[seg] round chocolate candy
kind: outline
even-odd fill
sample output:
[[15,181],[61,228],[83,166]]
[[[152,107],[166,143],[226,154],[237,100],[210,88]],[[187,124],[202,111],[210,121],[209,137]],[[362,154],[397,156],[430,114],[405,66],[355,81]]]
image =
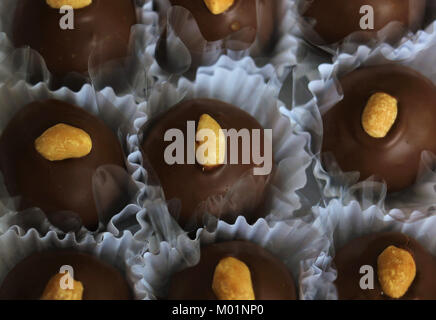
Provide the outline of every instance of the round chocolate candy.
[[207,246],[201,249],[201,260],[196,266],[183,270],[172,277],[168,295],[169,300],[246,300],[250,299],[261,300],[297,300],[296,289],[292,275],[287,269],[283,262],[261,247],[253,243],[242,241],[230,241]]
[[[315,20],[314,30],[324,42],[319,44],[333,44],[341,41],[346,37],[355,32],[363,31],[373,33],[379,31],[391,22],[398,22],[410,30],[415,31],[421,27],[425,14],[426,0],[407,0],[403,1],[391,0],[355,0],[351,1],[343,0],[332,0],[330,1],[320,0],[307,1],[307,3],[304,7],[303,17]],[[368,6],[372,8],[373,12],[374,24],[372,29],[363,29],[361,22],[367,23],[367,17],[370,12],[366,10]]]
[[[433,273],[436,269],[436,258],[433,256],[414,239],[404,234],[395,232],[373,234],[358,238],[351,241],[338,251],[334,260],[337,270],[337,278],[335,282],[340,300],[380,300],[394,297],[409,300],[415,299],[432,300],[436,299],[436,278]],[[362,274],[361,269],[366,270]]]
[[[133,299],[132,292],[127,281],[120,271],[106,263],[88,254],[65,250],[54,250],[35,253],[22,260],[11,270],[3,281],[0,286],[0,300],[37,300],[41,299],[50,300],[128,300]],[[74,298],[69,299],[67,293],[62,293],[61,287],[58,283],[63,280],[61,277],[66,275],[65,271],[72,271],[70,285],[74,278],[74,285],[68,294],[74,293]],[[69,284],[67,279],[64,279],[65,286]],[[69,267],[63,271],[61,267]],[[60,278],[53,278],[58,275]]]
[[[73,10],[74,18],[66,20],[68,13],[60,13],[59,4],[73,4],[67,0],[63,1],[37,0],[17,0],[17,6],[14,14],[13,23],[12,39],[16,47],[29,46],[41,54],[45,61],[49,70],[56,76],[60,78],[71,72],[87,74],[91,55],[93,55],[93,60],[101,63],[111,60],[119,59],[127,56],[130,37],[130,29],[136,22],[136,15],[134,2],[130,0],[100,0],[84,1],[87,5]],[[66,27],[67,23],[73,23],[73,28]]]
[[[181,209],[179,223],[187,229],[194,227],[202,226],[203,214],[208,213],[230,222],[234,221],[237,215],[243,215],[250,221],[256,221],[261,210],[257,210],[263,202],[265,190],[269,182],[271,173],[255,175],[253,170],[264,164],[256,164],[252,152],[247,158],[241,141],[237,142],[237,164],[232,158],[232,149],[227,142],[227,162],[207,169],[198,162],[195,154],[192,154],[192,161],[188,162],[188,148],[195,145],[196,133],[188,133],[188,121],[195,123],[195,128],[199,127],[200,118],[204,115],[208,115],[224,130],[234,129],[238,132],[242,129],[248,129],[250,141],[257,144],[252,135],[253,130],[260,130],[259,145],[259,150],[264,151],[264,134],[262,126],[248,113],[236,107],[217,100],[203,99],[197,99],[180,103],[161,115],[147,123],[143,129],[142,153],[145,159],[145,165],[149,165],[151,170],[156,174],[167,200],[178,199],[181,203]],[[170,130],[179,130],[183,135],[183,163],[168,163],[165,158],[166,150],[175,141],[165,141],[164,137]],[[248,161],[243,163],[245,157]]]
[[338,104],[334,106],[323,115],[324,134],[322,151],[332,153],[340,167],[344,171],[359,171],[361,181],[373,175],[384,180],[390,192],[399,191],[413,184],[417,178],[422,151],[430,151],[436,154],[436,143],[434,139],[436,132],[434,124],[436,120],[436,87],[431,81],[412,69],[398,65],[383,65],[358,69],[342,77],[340,81],[344,97]]
[[24,107],[16,113],[3,132],[0,138],[0,170],[3,175],[9,195],[20,198],[20,209],[35,207],[41,208],[53,224],[66,231],[69,221],[64,221],[68,216],[61,212],[72,212],[80,217],[83,225],[90,229],[96,229],[99,223],[99,213],[113,215],[121,210],[126,204],[125,196],[117,189],[110,189],[98,192],[107,198],[108,207],[101,207],[102,212],[98,212],[95,197],[95,176],[99,168],[106,166],[113,166],[121,170],[125,169],[124,155],[120,144],[114,133],[100,120],[81,108],[58,100],[49,100],[38,102],[34,102]]

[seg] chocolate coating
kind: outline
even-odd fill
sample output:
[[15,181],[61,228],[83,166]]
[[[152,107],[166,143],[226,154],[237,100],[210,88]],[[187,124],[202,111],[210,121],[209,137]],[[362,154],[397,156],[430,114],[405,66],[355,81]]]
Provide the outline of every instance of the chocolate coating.
[[[414,239],[404,234],[396,232],[388,232],[384,233],[378,233],[358,238],[350,242],[338,251],[334,260],[338,272],[338,276],[335,282],[338,292],[339,299],[344,300],[374,300],[391,299],[383,293],[376,274],[377,266],[377,258],[388,246],[392,245],[410,252],[415,260],[416,268],[416,277],[407,292],[401,299],[410,300],[414,299],[431,300],[436,299],[436,279],[435,275],[436,265],[436,258],[433,256]],[[374,290],[362,290],[359,285],[360,279],[364,275],[359,273],[360,268],[365,265],[369,265],[373,267],[374,271]]]
[[[104,165],[113,165],[125,169],[124,156],[120,143],[114,133],[100,120],[83,109],[58,100],[48,100],[29,104],[17,112],[4,131],[0,138],[0,169],[4,177],[7,188],[11,196],[21,196],[20,208],[39,207],[45,212],[52,223],[62,228],[61,222],[57,217],[59,211],[72,211],[79,215],[84,225],[90,229],[95,229],[98,225],[98,214],[94,198],[92,178],[98,168]],[[64,123],[82,129],[90,135],[93,144],[91,152],[85,157],[52,162],[47,160],[36,151],[34,144],[36,139],[49,128],[60,123]],[[120,195],[107,192],[107,196],[112,198],[115,207],[120,210],[126,205]]]
[[201,253],[201,259],[199,264],[175,274],[172,278],[168,296],[168,300],[218,300],[212,289],[213,276],[216,268],[221,259],[228,257],[233,257],[240,260],[246,264],[250,270],[254,293],[256,300],[297,300],[295,283],[291,274],[283,263],[263,248],[253,243],[242,241],[232,241],[215,244],[202,248]]
[[6,277],[0,287],[0,300],[39,300],[41,297],[47,284],[51,278],[59,272],[61,267],[65,265],[71,266],[74,271],[74,280],[82,282],[84,289],[83,296],[83,300],[128,300],[133,299],[131,290],[123,275],[115,268],[107,264],[88,254],[65,250],[56,250],[54,251],[46,251],[33,254],[18,263]]
[[[436,154],[436,143],[434,139],[436,132],[434,124],[436,120],[436,87],[430,80],[413,70],[399,65],[382,65],[384,66],[367,67],[356,70],[344,76],[340,81],[344,96],[343,100],[329,110],[323,117],[324,131],[323,152],[332,152],[342,171],[359,171],[361,181],[373,175],[382,178],[386,181],[388,190],[392,192],[401,190],[413,184],[417,177],[422,152],[426,150]],[[384,92],[398,99],[398,113],[397,118],[393,126],[386,136],[378,139],[370,137],[363,129],[361,122],[361,115],[371,95],[378,92]]]
[[[422,26],[425,13],[426,0],[407,0],[403,1],[391,0],[355,0],[351,1],[345,0],[332,0],[328,1],[322,0],[312,0],[305,11],[303,13],[303,17],[308,18],[315,19],[316,23],[314,29],[327,45],[341,41],[346,37],[354,32],[361,31],[375,32],[380,30],[391,22],[397,21],[414,32]],[[366,5],[372,6],[374,10],[374,30],[362,30],[360,26],[360,22],[364,14],[360,13],[361,7]]]
[[[170,129],[178,129],[183,132],[185,139],[185,149],[187,144],[187,121],[195,121],[197,128],[198,120],[202,114],[208,114],[219,123],[222,129],[234,129],[238,131],[244,128],[249,130],[256,129],[262,129],[260,150],[264,150],[262,126],[251,115],[236,107],[217,100],[203,99],[197,99],[180,103],[146,125],[142,145],[142,151],[145,158],[157,176],[164,191],[166,199],[178,199],[182,202],[179,223],[186,228],[193,226],[202,226],[201,222],[203,213],[207,212],[229,222],[234,221],[236,215],[244,214],[249,221],[256,220],[255,209],[260,206],[270,175],[253,175],[253,170],[256,166],[251,155],[249,164],[242,164],[242,143],[238,143],[238,164],[230,164],[231,152],[228,152],[228,159],[227,163],[211,170],[205,170],[198,164],[188,164],[185,157],[185,164],[168,165],[164,160],[165,149],[173,142],[164,142],[165,132]],[[225,200],[225,205],[218,204],[214,201],[204,201],[222,197],[244,177],[252,177],[236,191],[237,196]]]
[[131,27],[136,23],[136,15],[134,3],[130,0],[93,0],[89,6],[74,10],[74,29],[62,30],[59,24],[61,18],[66,14],[60,14],[58,9],[53,9],[43,0],[19,0],[14,14],[12,39],[16,47],[29,46],[40,53],[44,58],[48,68],[55,76],[62,77],[71,72],[87,74],[89,59],[92,53],[99,63],[126,57],[128,53],[128,47]]

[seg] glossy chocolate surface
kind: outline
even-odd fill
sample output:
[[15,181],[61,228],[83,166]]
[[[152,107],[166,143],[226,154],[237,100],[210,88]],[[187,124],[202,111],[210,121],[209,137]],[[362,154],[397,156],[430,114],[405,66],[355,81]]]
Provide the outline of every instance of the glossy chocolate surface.
[[[93,190],[93,176],[98,168],[104,165],[113,165],[125,169],[124,156],[120,143],[114,133],[100,120],[83,109],[58,100],[47,100],[29,104],[17,112],[0,137],[0,168],[10,195],[20,197],[20,208],[38,207],[44,211],[52,223],[61,227],[62,221],[57,220],[59,211],[72,211],[79,215],[84,225],[91,229],[97,228],[99,220]],[[49,128],[61,122],[81,129],[89,134],[93,143],[91,152],[86,157],[51,162],[40,155],[36,150],[34,144],[36,139]],[[121,210],[125,204],[118,193],[107,190],[107,197],[111,198],[116,208]]]
[[[344,95],[343,100],[333,107],[323,115],[324,135],[322,152],[332,152],[342,171],[359,171],[361,181],[373,175],[385,179],[389,191],[399,191],[413,184],[417,177],[422,151],[430,151],[436,154],[435,128],[434,124],[436,120],[436,87],[430,80],[413,70],[399,65],[382,65],[384,66],[367,67],[356,70],[342,77],[340,81]],[[364,131],[361,122],[361,115],[371,95],[378,92],[384,92],[398,99],[398,116],[392,128],[384,138],[374,139]]]
[[[412,284],[407,292],[401,299],[428,299],[432,300],[436,299],[436,279],[435,275],[436,265],[436,258],[432,255],[415,240],[407,235],[395,232],[389,232],[385,233],[378,233],[356,239],[351,241],[337,252],[334,262],[338,271],[338,276],[335,283],[338,290],[339,299],[346,300],[376,300],[389,299],[389,297],[383,294],[377,276],[377,258],[388,246],[392,245],[410,252],[415,260],[416,268],[416,276]],[[359,285],[360,279],[364,275],[359,273],[360,268],[365,265],[373,266],[374,272],[374,290],[362,290]]]
[[8,274],[1,284],[0,289],[0,300],[39,300],[41,297],[47,284],[51,278],[59,272],[61,267],[65,265],[72,267],[74,272],[74,279],[81,282],[84,288],[83,295],[83,300],[128,300],[133,299],[131,290],[127,282],[123,276],[118,270],[102,261],[88,254],[65,250],[56,250],[54,251],[46,251],[33,254],[21,261]]
[[421,27],[425,14],[426,0],[359,0],[347,1],[349,0],[311,0],[303,13],[303,17],[314,19],[316,22],[314,29],[327,45],[338,42],[354,32],[358,31],[362,31],[360,24],[362,18],[364,14],[360,13],[362,6],[370,5],[374,10],[374,29],[365,31],[379,31],[391,22],[400,22],[403,26],[415,31]]
[[217,300],[212,288],[213,277],[215,269],[221,259],[228,257],[233,257],[239,259],[249,267],[256,301],[257,300],[297,300],[296,287],[292,276],[284,264],[270,253],[258,245],[249,242],[241,241],[231,241],[210,245],[201,249],[201,259],[199,264],[191,268],[181,271],[173,276],[169,290],[168,299],[173,300]]
[[59,24],[61,18],[66,14],[60,14],[58,9],[53,9],[43,0],[17,0],[17,7],[14,14],[13,27],[13,41],[16,47],[29,46],[40,53],[44,58],[48,68],[52,73],[59,77],[65,76],[68,72],[74,72],[87,74],[89,59],[92,54],[94,60],[100,63],[125,57],[128,53],[128,47],[131,27],[136,23],[136,16],[134,3],[130,0],[93,0],[91,5],[83,8],[74,10],[74,29],[62,30]]
[[[185,138],[185,151],[187,142],[187,121],[194,121],[197,128],[198,120],[202,114],[208,114],[219,123],[222,129],[249,129],[263,129],[256,119],[244,111],[234,106],[216,100],[202,99],[197,99],[180,103],[162,115],[148,123],[144,128],[144,135],[142,145],[142,150],[144,157],[156,174],[164,191],[167,200],[176,199],[181,200],[180,224],[185,227],[201,226],[203,213],[209,213],[228,221],[233,221],[237,215],[245,215],[249,221],[256,220],[254,211],[261,204],[264,197],[264,192],[269,180],[270,175],[253,176],[253,168],[257,167],[251,155],[249,164],[242,164],[242,143],[238,143],[238,164],[230,164],[230,152],[228,152],[228,160],[226,164],[211,170],[204,170],[198,163],[188,165],[186,151],[185,152],[185,164],[168,165],[164,160],[165,149],[173,142],[164,142],[165,132],[170,129],[180,129],[183,133]],[[237,189],[230,198],[222,199],[232,188]],[[261,131],[260,150],[264,150],[263,137],[263,131]],[[246,176],[244,184],[236,186]]]

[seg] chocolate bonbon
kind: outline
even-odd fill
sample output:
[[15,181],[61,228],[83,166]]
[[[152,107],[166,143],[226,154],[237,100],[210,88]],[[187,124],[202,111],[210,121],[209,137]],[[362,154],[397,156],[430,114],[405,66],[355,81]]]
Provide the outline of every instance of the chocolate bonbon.
[[[436,258],[414,239],[404,234],[396,232],[386,232],[384,233],[377,233],[354,239],[338,250],[334,262],[338,274],[335,284],[338,290],[339,299],[379,300],[383,299],[395,298],[400,298],[408,300],[417,299],[436,299],[436,279],[433,274],[436,267]],[[363,281],[367,284],[373,282],[373,289],[361,286],[361,279],[366,275],[373,278],[371,282]],[[359,272],[364,265],[372,268],[373,272],[369,273],[368,268],[364,273]],[[387,281],[395,285],[390,288]],[[385,280],[384,277],[391,277]]]
[[[172,277],[168,296],[169,300],[217,300],[221,293],[220,286],[229,285],[227,293],[219,299],[229,301],[232,296],[234,300],[245,300],[250,298],[256,300],[293,300],[297,298],[295,285],[293,277],[284,264],[270,253],[256,244],[244,241],[229,241],[210,245],[202,248],[200,261],[196,266],[183,270]],[[248,295],[239,295],[249,291]],[[236,275],[236,279],[232,277]]]
[[[169,0],[170,7],[182,7],[192,15],[188,18],[185,13],[173,13],[174,17],[170,18],[162,33],[156,52],[156,57],[161,66],[167,69],[169,68],[168,57],[172,53],[167,50],[167,39],[170,28],[188,49],[191,55],[192,66],[214,63],[221,51],[226,50],[240,51],[249,49],[252,45],[256,43],[259,53],[264,55],[271,52],[277,40],[279,15],[279,1],[259,0],[221,0],[217,1],[201,0]],[[168,16],[168,8],[161,3],[166,1],[155,1],[155,6],[165,21]]]
[[[52,223],[63,228],[62,212],[72,212],[80,217],[83,225],[91,229],[97,228],[99,221],[99,213],[97,209],[93,179],[98,169],[104,166],[112,166],[125,170],[124,155],[120,144],[116,136],[106,124],[85,110],[71,104],[57,100],[45,100],[31,103],[18,111],[10,121],[0,137],[0,167],[9,194],[14,197],[18,197],[20,210],[36,206],[45,212]],[[111,204],[111,215],[115,214],[125,206],[126,200],[120,191],[108,189],[102,192]]]
[[[312,20],[313,28],[321,39],[320,44],[331,44],[339,42],[348,36],[356,32],[374,33],[382,29],[392,22],[397,22],[414,32],[421,27],[424,19],[426,4],[426,0],[407,0],[403,1],[389,0],[356,0],[352,1],[342,0],[334,0],[330,1],[318,0],[313,1],[306,1],[301,10],[304,18]],[[373,19],[374,24],[369,23],[368,19]],[[389,31],[395,33],[396,30]]]
[[[432,129],[436,119],[436,88],[431,81],[412,69],[402,66],[393,64],[361,68],[351,72],[339,79],[344,98],[323,115],[324,133],[322,151],[332,153],[340,167],[344,172],[355,171],[360,172],[360,179],[364,180],[373,175],[386,181],[388,190],[393,192],[402,190],[413,184],[417,178],[422,152],[429,151],[436,154],[436,145]],[[385,132],[384,136],[375,137],[371,131],[378,129]],[[367,115],[364,114],[372,109],[374,113]]]
[[[156,175],[162,187],[167,200],[178,199],[181,205],[179,221],[181,225],[188,228],[202,225],[203,214],[211,214],[227,221],[234,221],[237,215],[245,215],[249,221],[255,221],[258,213],[257,209],[261,206],[271,173],[263,175],[254,175],[254,169],[263,165],[254,163],[252,154],[249,154],[249,161],[244,165],[243,160],[243,155],[242,143],[238,143],[238,164],[233,164],[230,158],[232,154],[230,146],[228,147],[227,162],[214,168],[205,168],[195,159],[189,164],[187,152],[183,156],[183,163],[168,164],[165,158],[166,149],[174,142],[164,140],[165,134],[170,130],[179,130],[183,135],[185,150],[187,146],[195,144],[195,133],[191,138],[188,132],[188,121],[194,122],[197,128],[200,118],[204,115],[208,115],[225,130],[235,129],[238,133],[242,129],[246,129],[252,142],[256,143],[252,137],[251,130],[255,129],[260,130],[259,150],[265,150],[263,128],[253,117],[246,112],[236,107],[217,100],[203,99],[196,99],[183,102],[173,107],[163,114],[149,121],[143,129],[142,151],[145,163]],[[188,141],[189,137],[193,141]]]
[[[133,299],[132,291],[122,273],[115,268],[91,255],[70,250],[65,249],[61,250],[52,250],[35,253],[25,258],[16,265],[7,275],[0,285],[0,300],[37,300],[41,299],[52,300],[62,300],[60,295],[56,296],[55,292],[56,288],[56,275],[65,276],[66,271],[70,272],[70,267],[73,274],[69,274],[74,280],[74,291],[81,289],[80,300],[128,300]],[[64,271],[62,267],[68,267]],[[60,277],[58,281],[63,281]],[[66,285],[69,282],[64,281]]]
[[[69,23],[73,23],[72,30],[70,25],[61,27],[62,18],[66,16],[67,12],[60,13],[60,8],[54,6],[45,0],[17,0],[17,5],[14,15],[12,33],[12,40],[16,47],[28,46],[37,51],[44,59],[49,70],[61,81],[68,73],[73,72],[87,76],[89,65],[127,57],[131,28],[136,22],[136,13],[133,1],[127,0],[91,0],[89,4],[73,10],[73,19],[69,19]],[[53,2],[56,4],[63,3],[72,5],[74,2],[63,1],[65,2]]]

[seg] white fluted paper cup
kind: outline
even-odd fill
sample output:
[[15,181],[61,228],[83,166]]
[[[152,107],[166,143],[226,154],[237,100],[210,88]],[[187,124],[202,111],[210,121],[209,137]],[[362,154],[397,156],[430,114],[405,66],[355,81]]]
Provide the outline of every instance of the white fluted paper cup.
[[295,0],[295,7],[296,19],[299,25],[295,29],[295,33],[309,42],[329,53],[336,56],[344,52],[352,54],[362,45],[375,49],[381,46],[387,46],[389,42],[394,48],[399,48],[406,44],[420,45],[426,42],[435,35],[436,4],[432,1],[427,1],[425,12],[421,26],[417,26],[412,29],[404,25],[398,21],[392,21],[376,32],[372,32],[372,36],[369,38],[365,30],[353,32],[340,41],[335,43],[326,43],[314,29],[315,19],[304,17],[304,14],[307,10],[311,0]]
[[[402,217],[433,214],[436,195],[435,190],[436,176],[434,170],[435,156],[426,151],[422,155],[421,168],[420,173],[414,185],[401,192],[387,194],[385,184],[375,181],[369,180],[358,182],[359,174],[355,172],[342,172],[334,160],[330,161],[329,168],[324,167],[320,160],[322,140],[322,121],[310,123],[308,130],[317,134],[312,134],[312,145],[316,147],[312,151],[317,158],[313,172],[319,184],[322,194],[327,201],[332,198],[340,198],[345,204],[354,199],[359,201],[365,208],[373,204],[383,207],[386,211],[397,215],[402,211]],[[360,67],[391,63],[404,65],[414,69],[436,83],[436,75],[435,60],[433,52],[436,48],[436,35],[422,42],[414,43],[410,41],[395,49],[388,45],[382,45],[374,49],[361,45],[354,54],[340,54],[332,64],[323,64],[318,67],[319,79],[309,82],[309,88],[314,98],[308,102],[305,107],[311,110],[317,109],[321,116],[343,98],[338,78]]]
[[[256,61],[257,66],[263,66],[270,63],[275,69],[279,79],[284,80],[290,68],[297,63],[297,51],[302,41],[295,35],[293,30],[296,24],[296,16],[294,12],[294,0],[279,0],[278,3],[278,19],[276,40],[272,50],[266,54],[259,48],[259,44],[256,42],[247,49],[238,51],[227,49],[223,50],[219,42],[212,42],[208,43],[206,55],[210,56],[207,64],[212,65],[219,59],[221,55],[226,55],[235,60],[239,60],[250,55]],[[163,70],[156,59],[151,66],[149,70],[150,74],[161,81],[168,81],[177,82],[181,74],[185,73],[185,76],[193,77],[195,72],[184,73],[190,69],[192,62],[192,58],[190,53],[179,37],[171,33],[167,41],[167,46],[175,55],[174,57],[177,61],[172,62],[173,67],[181,71],[173,73]],[[155,42],[148,44],[146,50],[147,54],[156,58],[156,51],[160,36],[167,26],[171,25],[170,21],[178,21],[176,16],[181,16],[180,20],[185,19],[186,11],[182,10],[178,10],[175,14],[170,15],[171,18],[167,17],[162,17],[161,27]],[[195,33],[197,30],[189,30]],[[197,36],[202,40],[203,36]]]
[[[272,129],[273,155],[277,169],[271,181],[271,186],[268,198],[269,205],[267,211],[269,221],[281,220],[291,217],[295,211],[301,208],[302,204],[299,192],[307,184],[306,171],[312,160],[308,152],[310,136],[307,132],[299,131],[294,131],[295,123],[286,116],[282,115],[280,111],[283,104],[278,98],[278,87],[273,67],[269,66],[260,69],[256,67],[250,57],[236,62],[223,55],[215,66],[200,68],[197,73],[196,80],[192,82],[185,78],[181,78],[176,86],[166,83],[156,87],[151,94],[144,112],[145,117],[137,119],[138,123],[143,124],[155,116],[168,110],[179,102],[199,98],[206,98],[219,100],[236,106],[252,115],[263,127]],[[133,149],[135,154],[128,157],[132,161],[136,161],[136,167],[142,167],[142,175],[149,177],[144,167],[144,160],[140,152],[142,135],[139,130],[138,135],[130,138],[131,142],[137,144]],[[163,190],[150,193],[163,198]]]
[[215,243],[236,240],[242,240],[254,243],[264,248],[282,261],[293,276],[300,299],[323,299],[326,294],[319,283],[332,272],[328,269],[331,259],[326,250],[329,246],[328,241],[321,232],[301,220],[297,219],[285,222],[279,222],[270,227],[264,219],[259,220],[251,226],[242,216],[238,218],[234,224],[228,224],[220,220],[214,230],[198,229],[195,239],[190,239],[177,225],[169,213],[164,202],[154,202],[149,208],[150,217],[154,222],[155,229],[160,231],[154,235],[160,240],[162,235],[167,239],[149,246],[149,251],[144,254],[141,262],[134,267],[136,275],[143,278],[137,283],[142,298],[149,299],[165,298],[171,277],[177,272],[196,264],[201,260],[200,247]]

